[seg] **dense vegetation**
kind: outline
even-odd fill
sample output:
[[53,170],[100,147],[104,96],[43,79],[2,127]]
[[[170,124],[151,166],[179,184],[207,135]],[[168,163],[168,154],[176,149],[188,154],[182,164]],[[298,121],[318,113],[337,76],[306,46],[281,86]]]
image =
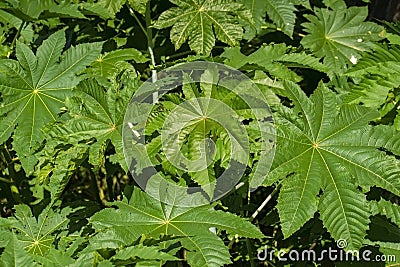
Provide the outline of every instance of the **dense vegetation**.
[[[400,23],[368,19],[368,1],[311,0],[0,0],[0,266],[261,266],[397,266],[400,262]],[[145,81],[156,82],[163,79],[163,70],[176,65],[195,61],[220,63],[241,71],[255,84],[261,94],[253,94],[245,82],[239,84],[239,95],[227,90],[219,72],[212,68],[203,70],[197,83],[184,75],[186,83],[161,96],[145,119],[144,144],[149,154],[132,153],[133,162],[126,161],[123,146],[124,120],[131,98]],[[141,190],[133,176],[140,175],[150,164],[165,180],[184,186],[202,186],[204,195],[211,197],[216,178],[233,164],[231,160],[244,167],[235,189],[220,199],[201,206],[189,205],[184,197],[163,202],[153,198]],[[346,251],[371,251],[373,255],[395,255],[386,262],[347,262],[326,257],[307,261],[281,261],[282,252],[312,250],[318,253],[338,246]],[[197,162],[198,171],[187,171],[177,167],[169,160],[180,151],[189,159],[196,160],[205,153],[204,140],[212,140],[214,157],[206,162]],[[185,105],[207,106],[205,116],[197,118],[185,113]],[[176,130],[181,118],[167,116],[177,111],[192,123]],[[245,134],[249,145],[242,145],[243,138],[230,133],[229,127]],[[239,98],[251,94],[258,110]],[[264,260],[256,257],[266,248],[274,253]],[[163,142],[164,134],[173,136],[180,146],[176,147],[173,140]],[[143,110],[133,111],[139,120]],[[261,106],[265,99],[269,108]],[[231,112],[231,117],[221,116]]]

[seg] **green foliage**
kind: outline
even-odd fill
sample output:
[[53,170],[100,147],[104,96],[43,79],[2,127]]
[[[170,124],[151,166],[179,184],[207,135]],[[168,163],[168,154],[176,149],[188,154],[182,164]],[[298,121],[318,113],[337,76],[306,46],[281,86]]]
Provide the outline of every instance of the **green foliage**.
[[384,32],[383,28],[371,22],[364,22],[368,15],[368,11],[366,7],[351,7],[345,10],[339,8],[332,4],[333,10],[315,8],[315,15],[305,15],[309,22],[304,23],[305,30],[308,34],[302,39],[301,43],[304,47],[310,49],[317,57],[324,57],[324,63],[333,70],[338,71],[346,69],[346,65],[350,65],[355,64],[360,57],[360,52],[370,50],[373,46],[373,41],[380,40],[383,36]]
[[[11,230],[15,230],[14,238],[8,245],[10,250],[16,249],[13,253],[22,253],[15,248],[15,246],[23,248],[32,254],[37,254],[43,256],[45,255],[51,247],[57,236],[57,232],[64,230],[69,220],[65,217],[68,210],[64,209],[62,213],[55,212],[49,205],[37,218],[33,217],[29,206],[25,205],[18,205],[14,207],[16,210],[12,225],[4,225]],[[15,237],[19,240],[18,241],[14,239]],[[1,228],[3,225],[0,225]]]
[[[165,1],[129,0],[1,0],[0,9],[0,266],[259,266],[325,266],[326,262],[282,262],[277,256],[277,251],[328,250],[337,240],[346,241],[345,250],[372,249],[372,258],[377,253],[397,258],[386,258],[386,266],[400,262],[400,181],[400,23],[373,20],[367,12],[374,6],[351,6],[357,1],[331,0],[175,0]],[[124,118],[132,96],[144,82],[157,86],[174,81],[175,76],[163,73],[164,68],[194,61],[220,62],[239,70],[259,88],[255,92],[249,80],[240,83],[223,71],[194,69],[182,75],[184,83],[159,98],[134,110],[131,125],[124,125]],[[140,190],[136,178],[150,168],[169,183],[187,187],[198,186],[202,188],[190,199],[171,186],[166,193],[162,183],[154,185],[154,199]],[[233,178],[238,180],[236,188],[214,203],[194,207],[190,200],[212,199],[221,173],[232,166],[233,162],[243,167],[243,172]],[[143,148],[133,142],[134,151],[131,163],[124,158],[130,152],[123,148],[125,135],[136,135],[132,125],[144,115],[148,105],[150,114],[143,121]],[[265,248],[276,250],[263,262],[257,258],[257,253]],[[346,261],[331,263],[340,266],[354,265]],[[377,261],[359,263],[368,266],[377,266]]]
[[[375,185],[399,195],[400,191],[400,186],[397,178],[400,172],[394,158],[377,149],[384,145],[386,150],[398,155],[398,147],[388,142],[392,136],[381,131],[381,136],[374,135],[374,128],[367,126],[368,122],[380,116],[377,112],[364,107],[352,105],[343,105],[338,109],[340,102],[335,94],[321,85],[311,97],[307,98],[298,86],[291,82],[285,82],[285,88],[288,96],[295,103],[295,111],[301,113],[301,120],[297,119],[292,112],[285,110],[283,114],[278,113],[276,119],[278,126],[278,145],[272,169],[265,184],[270,185],[276,181],[283,179],[281,192],[278,201],[278,209],[281,220],[283,233],[288,237],[299,229],[318,209],[324,224],[335,239],[345,239],[348,243],[348,249],[360,249],[368,228],[369,218],[368,204],[365,196],[358,186],[366,190]],[[322,188],[323,194],[319,199],[318,194]],[[285,200],[292,199],[290,203]]]
[[[172,26],[170,36],[171,40],[174,44],[176,49],[179,49],[188,39],[190,48],[200,54],[208,55],[215,44],[215,38],[221,41],[232,46],[237,45],[239,40],[241,40],[243,32],[242,27],[238,22],[238,17],[239,13],[244,11],[242,5],[228,0],[222,0],[214,1],[208,0],[204,1],[194,0],[180,0],[178,1],[170,1],[178,6],[170,9],[162,13],[154,26],[161,29]],[[242,14],[244,16],[251,14]]]
[[101,49],[101,43],[81,44],[62,53],[65,43],[64,31],[59,31],[50,37],[38,48],[35,56],[28,46],[18,42],[16,54],[18,61],[7,59],[0,60],[0,90],[2,97],[0,111],[3,115],[1,119],[1,127],[0,142],[3,142],[9,138],[14,130],[14,147],[26,172],[31,172],[36,162],[33,152],[39,148],[44,138],[40,130],[44,125],[52,121],[56,121],[66,96],[71,95],[71,89],[78,84],[81,78],[76,75],[97,58]]
[[219,266],[230,263],[229,253],[227,248],[215,233],[210,232],[210,227],[216,227],[220,230],[224,230],[233,235],[237,234],[245,237],[258,238],[262,237],[262,233],[254,226],[244,220],[237,217],[231,214],[214,210],[208,206],[192,208],[183,208],[175,205],[183,203],[184,199],[176,199],[174,205],[167,205],[155,200],[138,190],[134,190],[132,195],[129,201],[119,202],[113,202],[112,205],[117,207],[117,209],[105,209],[96,214],[92,217],[91,221],[94,226],[102,235],[102,239],[105,237],[109,238],[115,236],[113,244],[113,246],[117,246],[128,244],[137,238],[144,234],[157,239],[161,234],[177,236],[175,240],[181,242],[182,246],[188,250],[187,257],[188,263],[192,266]]

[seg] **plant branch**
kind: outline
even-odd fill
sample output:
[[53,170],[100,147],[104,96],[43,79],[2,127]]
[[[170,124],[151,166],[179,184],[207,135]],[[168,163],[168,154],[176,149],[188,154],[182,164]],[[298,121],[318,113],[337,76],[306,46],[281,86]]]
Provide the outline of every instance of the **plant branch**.
[[134,19],[136,20],[140,28],[146,37],[148,39],[149,39],[147,35],[147,31],[144,27],[139,19],[136,15],[134,10],[130,8],[129,9],[129,10]]
[[25,21],[22,21],[19,28],[18,29],[18,30],[13,39],[10,48],[11,46],[11,50],[15,45],[17,40],[20,35],[21,32],[25,24]]
[[278,184],[271,194],[270,193],[267,197],[250,217],[250,221],[253,221],[259,213],[268,203],[276,193],[280,190],[281,186],[281,184]]

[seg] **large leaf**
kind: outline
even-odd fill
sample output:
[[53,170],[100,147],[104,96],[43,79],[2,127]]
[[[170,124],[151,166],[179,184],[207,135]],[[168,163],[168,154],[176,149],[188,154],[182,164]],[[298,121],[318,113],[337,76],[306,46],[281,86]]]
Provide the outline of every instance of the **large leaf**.
[[370,50],[373,46],[372,41],[377,41],[383,37],[383,28],[372,22],[364,22],[367,17],[368,13],[367,7],[351,7],[345,10],[341,9],[330,10],[315,8],[315,15],[305,15],[309,22],[304,23],[305,30],[308,34],[302,39],[301,44],[315,53],[319,57],[324,57],[324,63],[334,70],[340,70],[345,69],[347,64],[351,65],[356,63],[360,56],[360,52]]
[[207,0],[203,1],[199,0],[170,0],[179,7],[171,8],[160,15],[155,25],[156,28],[166,28],[172,26],[170,37],[177,50],[188,40],[191,49],[200,54],[204,54],[208,55],[211,51],[215,43],[216,38],[219,40],[232,46],[237,45],[243,34],[242,26],[238,24],[237,14],[245,9],[242,5],[229,0]]
[[16,236],[24,248],[30,253],[44,256],[51,247],[53,247],[53,243],[56,239],[57,231],[64,230],[69,220],[66,217],[68,210],[64,209],[61,213],[56,212],[49,206],[43,210],[37,219],[33,216],[30,208],[26,205],[19,205],[15,206],[15,218],[10,219],[14,224],[6,226],[10,229],[15,230]]
[[[282,224],[282,229],[285,236],[289,236],[297,230],[318,211],[325,226],[335,239],[345,239],[348,244],[347,249],[358,249],[363,243],[371,213],[364,192],[369,191],[370,186],[378,186],[400,196],[400,183],[399,179],[400,169],[397,160],[379,149],[383,148],[397,155],[400,155],[398,139],[399,133],[391,131],[387,132],[379,127],[369,127],[367,122],[379,117],[379,113],[365,107],[353,105],[344,105],[339,109],[337,108],[341,103],[335,94],[321,85],[309,99],[296,84],[286,81],[285,86],[288,97],[292,99],[295,104],[295,111],[286,110],[276,117],[277,131],[277,148],[273,165],[266,182],[267,186],[278,180],[283,179],[283,184],[278,201],[278,209]],[[323,193],[321,197],[318,196],[321,189]],[[295,116],[300,113],[300,118]]]
[[0,259],[1,266],[13,267],[26,266],[36,266],[38,265],[34,263],[32,256],[23,248],[21,242],[14,236],[16,235],[12,235],[12,237],[1,256]]
[[17,50],[16,54],[18,61],[12,60],[0,60],[0,92],[2,97],[0,104],[0,144],[7,140],[15,129],[13,145],[21,161],[24,168],[29,174],[37,160],[32,154],[41,144],[43,140],[43,134],[40,130],[44,125],[57,119],[66,97],[71,94],[71,89],[77,85],[81,79],[76,75],[95,60],[99,56],[101,49],[101,43],[81,44],[71,48],[61,55],[65,42],[65,36],[64,31],[58,31],[49,37],[37,50],[36,56],[25,44],[17,43]]
[[175,206],[185,200],[177,198],[172,206],[161,203],[136,188],[129,200],[115,202],[109,203],[118,209],[110,208],[101,211],[94,215],[90,220],[93,225],[102,235],[105,239],[109,238],[111,242],[103,244],[117,246],[131,243],[137,238],[144,234],[150,237],[158,238],[162,234],[175,236],[187,250],[187,257],[188,263],[192,266],[221,266],[230,262],[228,249],[217,235],[210,232],[209,227],[215,227],[221,230],[225,230],[229,233],[252,238],[258,238],[263,236],[259,230],[248,222],[232,214],[225,212],[213,210],[211,206],[205,206],[193,208],[186,208]]

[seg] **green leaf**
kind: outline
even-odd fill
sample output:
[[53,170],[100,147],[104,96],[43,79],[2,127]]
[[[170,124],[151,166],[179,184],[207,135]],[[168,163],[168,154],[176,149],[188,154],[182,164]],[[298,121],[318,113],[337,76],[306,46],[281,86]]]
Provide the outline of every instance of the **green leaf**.
[[[78,4],[71,3],[70,1],[64,0],[55,2],[54,0],[19,0],[15,1],[6,1],[11,4],[12,8],[9,9],[24,21],[31,21],[48,16],[56,14],[60,17],[66,17],[85,18],[83,14],[80,12]],[[44,13],[47,11],[49,14]]]
[[227,48],[225,50],[221,55],[221,57],[225,58],[224,63],[234,68],[247,69],[245,68],[254,69],[254,67],[246,67],[247,64],[257,65],[262,68],[262,70],[266,71],[277,78],[283,79],[287,79],[296,81],[300,81],[302,79],[287,66],[288,65],[303,68],[311,68],[323,72],[328,72],[328,68],[319,62],[319,59],[304,52],[298,53],[293,53],[289,52],[289,48],[284,44],[276,44],[274,45],[265,45],[260,48],[248,56],[242,54],[239,47]]
[[136,257],[143,259],[150,260],[151,260],[174,261],[179,259],[167,253],[160,251],[160,248],[154,246],[150,247],[145,246],[141,245],[136,245],[138,246],[132,246],[124,248],[118,251],[113,258],[116,259],[123,260],[127,260],[131,258]]
[[266,23],[265,19],[266,15],[266,1],[262,0],[240,0],[239,3],[240,3],[248,9],[251,14],[252,21],[251,19],[249,22],[248,18],[242,18],[244,19],[240,23],[244,26],[245,32],[243,37],[248,40],[249,40],[253,39],[256,35],[256,34],[260,32],[262,28]]
[[61,251],[61,249],[58,250],[54,248],[50,248],[50,250],[46,253],[47,254],[42,256],[40,255],[33,255],[34,258],[36,262],[42,264],[42,266],[56,267],[59,266],[74,266],[75,260],[66,254]]
[[203,1],[197,0],[175,0],[170,1],[179,7],[173,7],[161,14],[154,27],[161,29],[162,28],[172,27],[170,35],[171,40],[174,44],[176,49],[179,49],[188,39],[190,48],[199,54],[203,54],[208,55],[211,51],[217,39],[229,45],[233,46],[237,45],[242,38],[243,33],[242,26],[239,25],[237,17],[239,12],[245,10],[242,5],[229,0],[207,0]]
[[362,54],[363,56],[356,65],[349,69],[345,74],[351,77],[362,77],[367,74],[376,74],[380,75],[393,74],[398,74],[400,71],[400,46],[391,46],[391,47],[376,45],[374,47],[374,51]]
[[24,250],[22,243],[14,236],[16,235],[12,235],[12,237],[0,258],[0,263],[5,264],[1,266],[13,267],[12,266],[18,267],[23,266],[37,266],[37,265],[33,260],[32,256]]
[[76,75],[95,60],[99,55],[102,47],[101,43],[81,44],[71,48],[61,55],[62,50],[65,44],[65,36],[64,31],[59,31],[47,38],[37,50],[36,56],[25,44],[17,42],[17,50],[16,54],[18,61],[5,59],[0,61],[0,91],[2,98],[0,105],[0,144],[9,138],[15,128],[13,146],[19,157],[24,168],[27,173],[31,172],[36,162],[33,152],[39,148],[44,138],[43,134],[40,130],[44,125],[57,119],[66,97],[71,94],[71,89],[77,85],[81,79]]
[[148,0],[128,0],[129,5],[136,11],[143,15],[145,14],[146,8],[146,4],[150,1]]
[[177,241],[181,242],[182,246],[188,250],[187,255],[187,259],[189,264],[194,267],[201,266],[220,266],[230,263],[230,258],[228,249],[217,235],[210,232],[209,227],[215,227],[221,230],[225,230],[229,233],[252,238],[259,238],[263,236],[259,230],[248,222],[232,214],[226,212],[213,210],[211,206],[206,206],[191,208],[186,208],[177,206],[185,200],[177,198],[172,206],[164,204],[154,199],[137,189],[135,189],[129,201],[109,203],[118,209],[110,208],[106,209],[99,212],[92,217],[90,221],[97,231],[107,233],[103,236],[118,236],[122,244],[130,244],[135,237],[137,238],[144,234],[150,237],[158,238],[162,234],[175,236]]
[[368,107],[373,107],[377,108],[383,104],[388,97],[388,93],[395,88],[400,87],[400,78],[399,74],[391,74],[382,72],[384,75],[367,75],[359,82],[351,87],[351,91],[347,95],[345,101],[347,103],[362,103]]
[[346,75],[354,78],[354,82],[355,84],[347,96],[345,101],[349,103],[356,103],[361,102],[365,105],[371,107],[378,107],[382,105],[387,98],[390,91],[400,86],[400,80],[399,76],[400,70],[400,66],[399,62],[400,58],[400,49],[396,46],[388,47],[386,46],[376,45],[373,52],[365,53],[358,63],[347,71]]
[[104,152],[110,140],[116,151],[118,162],[126,169],[122,144],[122,126],[126,108],[133,92],[127,89],[123,90],[119,90],[111,88],[107,90],[92,79],[83,81],[79,84],[73,92],[74,96],[67,99],[66,104],[71,119],[61,124],[57,124],[52,126],[49,133],[53,139],[56,139],[58,143],[78,145],[82,140],[87,142],[95,138],[95,142],[91,141],[88,147],[89,151],[89,162],[96,167],[101,167],[104,163]]
[[293,4],[289,1],[281,0],[265,0],[266,9],[268,16],[274,23],[278,28],[280,30],[288,36],[292,37],[295,23],[296,17],[295,13],[296,9]]
[[376,242],[368,241],[367,244],[372,245],[379,245],[379,250],[382,254],[386,256],[387,260],[386,263],[389,264],[393,264],[391,265],[386,265],[389,266],[397,266],[400,261],[400,243],[380,242]]
[[347,9],[347,7],[345,1],[341,0],[323,0],[323,2],[325,5],[325,6],[330,8],[334,10],[340,10]]
[[148,60],[141,52],[136,49],[131,48],[124,49],[114,50],[99,57],[96,61],[92,63],[91,68],[87,71],[95,76],[97,75],[105,78],[109,78],[118,73],[126,67],[126,61],[132,60],[138,63],[144,63],[148,61]]
[[[399,155],[398,133],[393,131],[385,132],[383,128],[368,126],[368,122],[380,116],[376,111],[360,106],[342,104],[335,94],[321,85],[309,99],[298,86],[291,82],[285,82],[286,96],[293,100],[295,107],[293,111],[287,109],[278,113],[275,119],[277,127],[277,148],[272,168],[264,185],[270,185],[276,181],[283,179],[281,192],[278,201],[278,209],[282,224],[282,230],[286,238],[296,231],[318,211],[325,226],[335,240],[344,239],[348,242],[347,249],[357,249],[361,247],[368,228],[370,212],[369,205],[363,192],[368,192],[370,187],[377,186],[392,192],[396,195],[400,195],[400,183],[398,179],[400,172],[398,161],[379,149],[383,147],[387,151]],[[321,197],[318,196],[321,189],[323,193]]]
[[51,247],[56,238],[56,233],[65,227],[69,221],[66,217],[69,210],[65,209],[61,213],[56,212],[49,206],[43,210],[37,219],[32,215],[31,209],[27,205],[21,204],[14,207],[16,211],[14,223],[8,227],[16,231],[16,236],[21,243],[23,248],[25,248],[30,253],[44,256]]
[[378,214],[386,216],[393,223],[400,227],[400,206],[397,205],[383,199],[379,200],[381,201],[372,201],[371,204],[371,209],[372,215],[376,215]]
[[86,2],[82,3],[82,7],[87,10],[99,16],[104,19],[110,19],[115,18],[116,14],[117,13],[118,13],[124,4],[125,4],[126,0],[99,0],[95,2]]
[[345,10],[341,9],[335,10],[323,9],[315,8],[315,15],[305,15],[309,22],[304,23],[303,26],[308,34],[302,39],[301,44],[306,48],[310,49],[317,56],[323,58],[326,65],[336,71],[346,69],[346,64],[351,65],[356,63],[361,56],[359,52],[367,51],[374,47],[372,42],[382,39],[384,33],[384,29],[376,24],[371,22],[364,22],[368,15],[368,11],[367,7],[351,7]]

